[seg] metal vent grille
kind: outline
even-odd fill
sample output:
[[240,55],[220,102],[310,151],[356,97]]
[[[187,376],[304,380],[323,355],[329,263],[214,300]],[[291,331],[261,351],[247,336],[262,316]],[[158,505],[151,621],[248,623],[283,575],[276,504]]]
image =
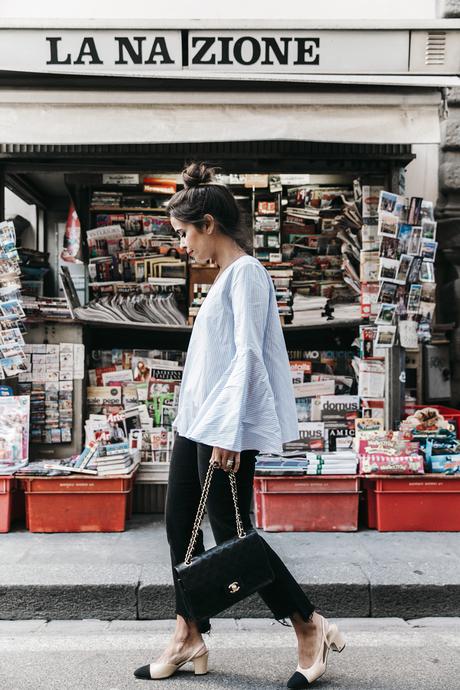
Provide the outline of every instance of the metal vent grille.
[[344,157],[358,159],[364,156],[373,159],[377,157],[388,159],[404,158],[411,153],[411,145],[399,144],[343,144],[319,142],[270,140],[269,141],[231,142],[213,142],[166,144],[12,144],[0,143],[0,154],[14,157],[31,155],[58,158],[68,158],[69,154],[77,157],[89,154],[95,157],[107,155],[115,157],[159,155],[165,157],[192,157],[197,155],[197,150],[206,151],[206,155],[219,157],[219,159],[248,156],[257,157],[276,157],[277,161],[281,157],[325,157],[334,159]]
[[134,485],[133,508],[133,512],[138,513],[164,513],[165,507],[167,485],[159,484],[141,484],[137,483]]
[[425,55],[425,65],[444,65],[446,54],[446,31],[429,31],[427,37],[427,41]]

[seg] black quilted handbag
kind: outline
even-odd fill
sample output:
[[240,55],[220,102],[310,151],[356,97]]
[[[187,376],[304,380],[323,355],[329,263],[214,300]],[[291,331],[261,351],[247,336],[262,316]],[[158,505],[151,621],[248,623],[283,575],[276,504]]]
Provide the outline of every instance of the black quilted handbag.
[[212,617],[265,586],[273,581],[274,575],[268,559],[263,541],[255,530],[244,531],[240,516],[237,497],[236,480],[233,472],[229,472],[230,485],[234,502],[237,531],[237,536],[213,547],[196,557],[192,557],[203,516],[214,467],[210,464],[206,477],[190,541],[184,562],[174,567],[190,617],[196,620]]

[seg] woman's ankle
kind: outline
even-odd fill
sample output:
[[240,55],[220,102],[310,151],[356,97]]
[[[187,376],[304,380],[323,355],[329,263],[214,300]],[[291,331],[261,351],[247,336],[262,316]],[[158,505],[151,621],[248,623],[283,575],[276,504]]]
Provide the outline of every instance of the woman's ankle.
[[296,632],[302,632],[308,629],[311,629],[318,626],[321,618],[321,614],[320,616],[315,609],[307,620],[299,612],[295,612],[290,618],[294,628],[295,628]]
[[176,623],[176,628],[174,634],[174,638],[176,642],[184,644],[191,644],[203,642],[202,635],[194,621],[188,621],[178,615]]

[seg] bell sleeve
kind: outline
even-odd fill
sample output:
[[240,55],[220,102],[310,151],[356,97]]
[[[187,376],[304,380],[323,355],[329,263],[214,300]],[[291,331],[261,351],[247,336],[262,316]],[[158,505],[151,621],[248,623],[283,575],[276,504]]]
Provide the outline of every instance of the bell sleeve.
[[262,266],[251,263],[247,263],[235,269],[232,279],[230,299],[233,324],[234,355],[228,367],[205,400],[188,435],[193,440],[212,446],[216,446],[237,452],[247,449],[257,450],[261,452],[282,452],[282,446],[280,425],[276,411],[274,398],[263,356],[265,334],[270,322],[270,292],[273,288],[270,277]]

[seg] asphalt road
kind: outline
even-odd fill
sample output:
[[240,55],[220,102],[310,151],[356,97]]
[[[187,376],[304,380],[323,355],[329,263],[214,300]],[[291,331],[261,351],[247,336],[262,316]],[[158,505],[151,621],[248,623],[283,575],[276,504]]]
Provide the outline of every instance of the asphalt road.
[[[5,690],[137,690],[158,687],[159,682],[136,680],[131,674],[135,668],[154,659],[168,638],[173,623],[169,621],[91,621],[0,621],[0,689]],[[460,686],[460,618],[408,620],[394,619],[345,619],[338,622],[347,639],[347,646],[342,654],[331,654],[327,674],[314,686],[325,690],[413,690],[457,690]],[[205,639],[210,651],[210,671],[206,676],[196,677],[186,668],[172,678],[161,682],[162,689],[248,690],[258,688],[273,690],[283,688],[296,665],[295,637],[292,630],[266,619],[216,620],[212,634]]]

